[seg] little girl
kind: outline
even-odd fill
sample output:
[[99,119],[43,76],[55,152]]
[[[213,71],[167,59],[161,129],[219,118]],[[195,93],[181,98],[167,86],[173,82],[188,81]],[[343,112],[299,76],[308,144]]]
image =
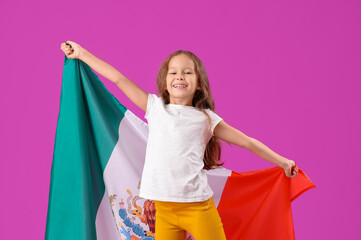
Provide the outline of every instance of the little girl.
[[78,44],[70,41],[61,44],[61,48],[68,58],[77,58],[83,61],[97,72],[114,83],[125,93],[128,98],[145,111],[145,117],[148,121],[149,131],[146,153],[139,196],[154,201],[156,212],[155,231],[157,240],[185,240],[187,231],[197,240],[221,240],[226,239],[222,222],[212,197],[213,193],[207,182],[206,170],[221,166],[225,163],[219,163],[221,152],[219,139],[247,149],[261,157],[283,168],[287,177],[296,177],[298,170],[295,162],[280,156],[255,139],[250,137],[230,126],[216,113],[207,75],[203,64],[200,59],[191,52],[180,50],[175,52],[168,56],[161,66],[157,78],[158,96],[144,91],[107,63],[97,58]]

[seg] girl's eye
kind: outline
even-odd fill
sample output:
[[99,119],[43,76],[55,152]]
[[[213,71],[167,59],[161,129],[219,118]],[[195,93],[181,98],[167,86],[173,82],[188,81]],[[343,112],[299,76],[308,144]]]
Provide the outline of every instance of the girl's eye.
[[[187,74],[191,74],[191,72],[186,72]],[[174,73],[169,73],[172,74],[176,74]]]

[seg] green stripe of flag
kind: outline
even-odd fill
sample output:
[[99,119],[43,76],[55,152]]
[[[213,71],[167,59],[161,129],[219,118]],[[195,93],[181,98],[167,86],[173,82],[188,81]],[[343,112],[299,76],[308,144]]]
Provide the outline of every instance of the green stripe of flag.
[[68,239],[85,240],[96,239],[95,221],[98,208],[103,197],[105,189],[103,178],[103,172],[118,140],[118,127],[127,110],[106,88],[89,66],[77,59],[69,59],[65,56],[64,63],[60,104],[55,140],[52,165],[45,239],[53,240],[60,239]]

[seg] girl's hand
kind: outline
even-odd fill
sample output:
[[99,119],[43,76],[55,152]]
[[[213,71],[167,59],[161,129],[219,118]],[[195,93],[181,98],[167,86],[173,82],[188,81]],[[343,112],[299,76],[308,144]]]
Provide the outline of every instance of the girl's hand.
[[295,162],[292,160],[287,159],[287,162],[283,168],[285,172],[285,175],[288,177],[292,178],[296,177],[297,174],[299,170]]
[[61,50],[66,54],[67,58],[72,59],[79,59],[81,55],[84,51],[84,49],[78,44],[74,42],[70,41],[66,41],[66,42],[61,44]]

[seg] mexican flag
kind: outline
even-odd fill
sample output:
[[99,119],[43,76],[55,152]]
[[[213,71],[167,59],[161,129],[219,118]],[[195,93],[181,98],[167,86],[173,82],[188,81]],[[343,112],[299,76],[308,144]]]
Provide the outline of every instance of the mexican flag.
[[[148,132],[148,125],[119,102],[107,89],[90,67],[79,59],[69,59],[65,56],[63,68],[62,86],[52,165],[45,239],[54,240],[89,240],[93,239],[108,240],[151,240],[155,239],[155,217],[156,213],[153,201],[138,197],[141,176],[144,163]],[[291,202],[307,190],[316,187],[309,178],[301,169],[295,178],[288,178],[281,167],[275,167],[245,172],[236,172],[222,167],[212,170],[207,170],[208,182],[214,193],[213,197],[221,218],[228,240],[252,239],[271,239],[284,240],[295,239],[291,207]]]

